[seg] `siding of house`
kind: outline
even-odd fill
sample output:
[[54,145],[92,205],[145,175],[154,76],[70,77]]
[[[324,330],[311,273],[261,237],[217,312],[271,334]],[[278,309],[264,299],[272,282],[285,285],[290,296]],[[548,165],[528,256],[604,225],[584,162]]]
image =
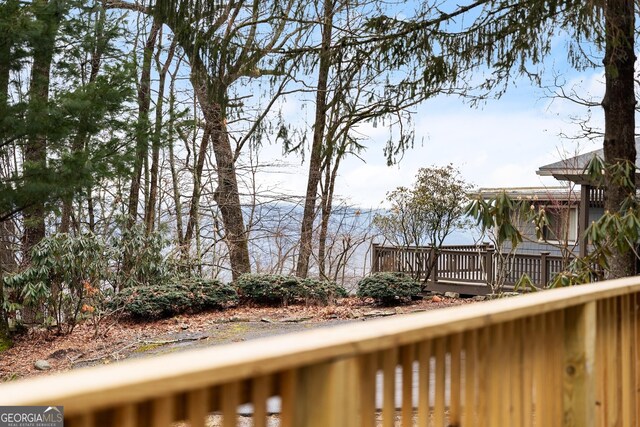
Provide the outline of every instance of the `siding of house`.
[[[554,244],[541,241],[537,241],[535,228],[534,224],[529,221],[518,219],[516,222],[516,226],[525,238],[517,247],[517,253],[528,255],[538,255],[542,252],[549,252],[550,255],[557,256],[562,256],[561,244]],[[579,243],[576,241],[570,241],[565,247],[575,254],[579,254]],[[573,234],[577,236],[577,213],[573,213],[574,218],[569,225],[575,229]],[[504,245],[504,252],[511,251],[511,244],[507,241]],[[603,212],[592,212],[596,220],[602,213]],[[577,207],[571,209],[577,211]]]

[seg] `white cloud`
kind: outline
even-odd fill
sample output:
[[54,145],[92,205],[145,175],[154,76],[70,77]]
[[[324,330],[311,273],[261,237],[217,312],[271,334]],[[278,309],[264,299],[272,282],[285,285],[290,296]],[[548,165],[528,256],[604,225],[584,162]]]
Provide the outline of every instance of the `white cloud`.
[[[456,99],[442,98],[432,100],[419,107],[415,116],[416,148],[407,151],[400,165],[387,167],[382,151],[383,144],[389,137],[389,128],[380,123],[375,127],[371,124],[362,125],[357,130],[368,137],[368,149],[362,156],[365,162],[353,157],[343,161],[336,189],[337,195],[364,207],[378,207],[384,199],[386,193],[401,185],[410,186],[419,168],[434,165],[441,166],[451,163],[460,169],[464,179],[479,187],[558,185],[554,180],[543,181],[535,173],[540,166],[583,152],[598,149],[598,144],[561,139],[559,133],[574,135],[578,130],[568,117],[587,113],[567,101],[557,100],[551,103],[546,101],[543,91],[524,86],[521,90],[515,89],[501,100],[488,102],[483,109],[471,109]],[[302,197],[306,186],[308,163],[299,166],[295,158],[287,158],[294,164],[287,169],[288,175],[260,175],[261,182]],[[569,83],[582,86],[585,91],[600,96],[600,74],[593,73],[581,81],[576,78]],[[262,158],[282,158],[280,148],[271,146],[263,151]],[[594,110],[593,124],[602,123],[601,112]],[[287,108],[295,107],[299,107],[298,102],[292,102]]]

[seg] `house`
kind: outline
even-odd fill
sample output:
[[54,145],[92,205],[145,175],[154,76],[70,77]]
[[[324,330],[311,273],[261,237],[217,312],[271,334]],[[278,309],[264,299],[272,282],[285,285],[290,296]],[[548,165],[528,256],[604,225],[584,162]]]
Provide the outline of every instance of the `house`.
[[[535,230],[531,224],[521,224],[520,228],[524,233],[525,241],[518,248],[519,252],[535,254],[545,250],[553,254],[558,254],[559,246],[569,250],[577,256],[585,256],[589,250],[588,245],[581,244],[583,235],[589,224],[599,219],[604,214],[604,190],[591,182],[585,171],[590,161],[595,157],[605,158],[603,149],[599,149],[540,167],[536,172],[540,176],[551,176],[565,185],[561,187],[481,189],[481,193],[488,196],[494,195],[499,191],[504,191],[515,199],[531,199],[536,208],[545,206],[549,223],[549,227],[543,231],[544,238],[542,242],[537,241]],[[636,141],[636,151],[640,153],[640,137]],[[640,157],[636,161],[636,167],[640,168]],[[637,180],[640,184],[640,175]]]
[[[489,284],[498,282],[498,276],[503,277],[505,285],[512,285],[526,274],[536,286],[545,287],[557,273],[563,270],[571,259],[577,256],[585,256],[589,250],[588,243],[584,244],[582,239],[589,224],[602,216],[604,212],[604,192],[586,174],[587,165],[595,156],[604,157],[604,150],[600,149],[542,166],[535,172],[541,176],[552,176],[563,185],[552,187],[506,188],[481,188],[478,193],[488,200],[505,191],[512,199],[527,201],[534,210],[544,208],[548,222],[541,231],[542,236],[539,240],[535,224],[529,219],[515,217],[516,225],[523,235],[524,240],[512,254],[508,242],[500,249],[488,244],[444,247],[438,252],[436,265],[428,276],[419,278],[429,283],[427,289],[437,291],[452,291],[467,294],[483,294],[488,292]],[[372,271],[388,271],[415,272],[418,263],[430,262],[429,248],[412,247],[408,248],[374,246],[372,252]],[[640,153],[640,137],[636,142],[636,150]],[[636,167],[640,167],[640,163],[636,160]],[[505,259],[504,253],[511,253]],[[640,184],[640,175],[636,180]]]
[[[577,233],[579,241],[590,223],[600,218],[604,212],[604,191],[588,179],[585,170],[590,161],[597,156],[604,159],[604,152],[602,148],[591,152],[586,153],[561,161],[540,167],[536,173],[540,176],[551,176],[560,181],[579,186],[579,195],[578,218],[577,224],[578,228]],[[581,245],[578,254],[581,256],[585,256],[587,252],[587,245]],[[636,151],[640,152],[640,138],[635,139]],[[640,168],[639,157],[636,160],[636,168]],[[635,179],[640,183],[639,177]]]
[[[487,199],[494,198],[502,193],[506,193],[511,199],[524,202],[534,210],[545,209],[548,224],[538,234],[535,225],[528,219],[522,217],[516,211],[514,220],[516,228],[522,233],[523,241],[517,246],[517,253],[535,255],[548,251],[549,255],[560,256],[567,253],[577,255],[580,247],[578,220],[579,216],[580,194],[573,185],[551,187],[497,188],[482,188],[477,194]],[[503,251],[509,252],[511,248],[510,242],[505,242]]]

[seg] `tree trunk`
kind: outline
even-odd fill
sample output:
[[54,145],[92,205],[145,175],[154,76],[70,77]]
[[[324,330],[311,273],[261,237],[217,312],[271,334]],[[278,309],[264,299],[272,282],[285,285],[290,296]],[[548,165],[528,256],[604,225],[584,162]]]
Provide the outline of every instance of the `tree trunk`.
[[183,241],[186,253],[188,253],[194,233],[194,231],[197,227],[198,215],[202,181],[202,175],[209,144],[211,139],[211,134],[205,129],[196,159],[196,163],[193,175],[193,188],[189,212],[189,216]]
[[324,14],[317,90],[316,95],[316,106],[312,146],[310,158],[308,182],[305,199],[305,203],[301,227],[300,240],[300,251],[296,271],[297,277],[306,278],[308,274],[310,256],[312,251],[313,229],[318,187],[321,177],[322,149],[326,123],[328,78],[331,65],[330,50],[331,44],[333,13],[333,0],[324,0]]
[[134,225],[137,219],[137,213],[141,183],[143,165],[148,152],[149,127],[150,125],[149,119],[151,80],[151,69],[153,54],[155,47],[157,35],[160,29],[158,22],[154,20],[144,48],[142,68],[138,92],[138,103],[139,111],[136,140],[136,151],[130,190],[128,208],[128,228]]
[[[635,23],[634,2],[630,0],[608,0],[605,7],[606,45],[604,63],[605,69],[606,91],[602,102],[605,118],[604,157],[606,165],[629,162],[634,166],[636,160],[635,137],[635,116],[634,67],[635,58],[634,47],[634,29]],[[635,195],[635,172],[632,168],[628,177],[631,186],[626,186],[614,179],[609,174],[605,174],[605,209],[613,213],[619,212],[625,200]],[[626,277],[635,274],[635,260],[633,252],[621,253],[614,248],[608,260],[609,264],[608,278]]]
[[[3,280],[5,272],[14,272],[16,267],[15,254],[10,240],[15,232],[12,220],[10,219],[0,222],[0,353],[4,347],[10,344],[10,336],[8,324],[7,314],[4,309],[4,293]],[[6,130],[3,121],[7,116],[11,61],[11,55],[12,41],[9,34],[0,33],[0,140],[3,140]],[[17,7],[17,2],[10,0],[0,6],[0,15],[2,20],[9,19],[14,16],[14,12]],[[11,226],[11,233],[7,228]]]
[[183,233],[181,196],[179,182],[179,178],[176,166],[173,143],[174,139],[176,114],[175,116],[175,75],[172,75],[172,78],[169,91],[169,123],[168,127],[169,163],[172,180],[172,182],[176,219],[176,228],[177,240],[180,248],[184,248]]
[[[13,42],[10,31],[8,30],[5,32],[0,32],[0,140],[3,139],[7,129],[4,121],[7,116],[10,76],[10,72],[12,64],[12,60],[11,51]],[[9,27],[8,22],[15,15],[14,12],[17,7],[17,2],[14,0],[10,0],[0,5],[0,10],[1,22],[3,27]]]
[[[41,26],[41,32],[37,41],[33,47],[33,59],[30,82],[29,95],[29,104],[27,116],[28,128],[27,144],[24,148],[24,174],[36,182],[43,180],[41,173],[46,169],[46,156],[47,144],[46,127],[49,121],[48,110],[51,65],[54,53],[56,36],[61,18],[57,0],[35,0],[34,5],[36,19]],[[24,219],[23,250],[24,254],[23,259],[25,263],[29,262],[31,249],[45,236],[45,204],[40,200],[35,200],[23,211]]]
[[87,191],[87,206],[88,214],[89,228],[90,232],[94,233],[95,231],[95,220],[94,203],[92,193],[92,189],[90,186]]
[[326,264],[326,243],[328,235],[328,226],[331,213],[332,202],[328,201],[332,198],[329,188],[329,184],[331,180],[331,175],[330,160],[328,159],[325,165],[324,176],[324,182],[321,186],[322,189],[321,194],[321,220],[318,247],[318,269],[320,278],[326,278],[326,274],[325,270]]
[[[204,114],[206,125],[205,132],[210,135],[217,168],[218,185],[214,193],[214,199],[220,210],[225,231],[225,237],[229,250],[229,254],[232,276],[234,280],[244,273],[249,273],[251,268],[248,247],[248,240],[240,200],[235,165],[235,158],[227,131],[226,120],[223,109],[223,103],[227,94],[227,87],[208,78],[205,66],[197,56],[190,56],[190,61],[192,69],[191,80],[200,106]],[[185,231],[185,246],[187,241]]]
[[173,147],[173,141],[169,139],[169,161],[172,180],[176,218],[176,227],[177,239],[180,247],[184,247],[183,229],[182,220],[182,211],[181,196],[178,179],[177,169],[176,169],[174,152]]
[[[102,7],[97,13],[98,13],[95,25],[95,45],[91,54],[90,69],[88,81],[90,85],[96,82],[102,62],[102,57],[107,44],[104,35],[104,27],[106,19],[106,10]],[[88,149],[89,135],[87,128],[90,124],[88,122],[88,114],[82,114],[79,118],[80,127],[72,145],[72,150],[75,152]],[[66,233],[70,232],[71,218],[73,210],[72,206],[74,194],[70,193],[63,198],[62,206],[60,232]],[[90,214],[93,213],[90,196],[88,197]],[[92,220],[90,217],[90,229],[93,230],[92,224]],[[80,228],[78,224],[76,228]],[[89,194],[91,193],[89,188]]]
[[147,233],[150,233],[154,231],[158,185],[159,158],[162,136],[162,124],[164,97],[164,91],[167,73],[175,51],[175,42],[171,44],[165,64],[162,67],[159,77],[159,83],[158,96],[156,106],[155,126],[152,143],[152,154],[150,172],[150,184],[149,197],[145,213],[145,221]]
[[11,344],[7,313],[5,312],[3,302],[5,297],[4,292],[3,281],[5,273],[14,273],[17,269],[17,265],[14,248],[15,226],[12,219],[0,222],[0,353],[4,347]]
[[224,118],[220,116],[212,133],[218,176],[218,185],[214,193],[214,198],[220,210],[225,228],[233,279],[237,279],[242,274],[250,272],[250,261],[248,247],[248,241],[240,201],[233,153],[228,136]]
[[332,153],[326,152],[327,159],[324,166],[325,170],[325,178],[324,187],[322,193],[321,224],[319,236],[318,258],[319,266],[319,277],[329,279],[328,274],[331,272],[326,272],[326,244],[328,236],[328,231],[329,221],[332,214],[334,192],[337,175],[341,160],[341,156],[336,154],[335,164],[331,165],[331,161]]

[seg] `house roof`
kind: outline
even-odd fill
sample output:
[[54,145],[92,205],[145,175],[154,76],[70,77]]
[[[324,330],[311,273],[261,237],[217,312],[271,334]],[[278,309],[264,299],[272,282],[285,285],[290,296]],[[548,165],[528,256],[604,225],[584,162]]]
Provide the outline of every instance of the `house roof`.
[[485,198],[490,198],[495,197],[499,194],[504,192],[513,199],[518,200],[528,200],[542,202],[564,202],[577,203],[579,199],[579,192],[568,186],[556,186],[552,187],[519,187],[497,188],[482,188],[478,190],[476,194]]
[[[590,161],[596,156],[604,158],[604,154],[603,149],[593,151],[589,152],[540,167],[536,173],[540,176],[552,176],[561,181],[571,181],[580,184],[589,184],[589,181],[584,172]],[[636,152],[640,152],[640,138],[635,138]],[[636,157],[636,167],[640,169],[640,157]]]

